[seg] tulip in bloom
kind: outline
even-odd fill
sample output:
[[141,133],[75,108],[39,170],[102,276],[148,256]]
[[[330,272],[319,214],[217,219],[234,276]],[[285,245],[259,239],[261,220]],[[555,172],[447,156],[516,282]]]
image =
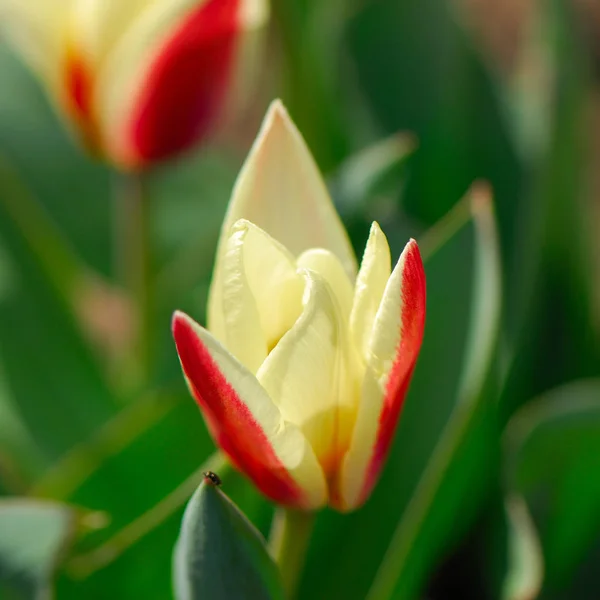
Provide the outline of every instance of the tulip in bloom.
[[237,182],[221,234],[209,302],[207,330],[179,311],[173,317],[173,333],[185,377],[217,444],[266,496],[279,503],[308,511],[328,504],[341,511],[353,510],[367,500],[385,461],[421,345],[425,318],[425,276],[417,243],[410,240],[392,271],[388,240],[374,222],[358,273],[354,253],[316,166],[302,138],[279,102],[273,103],[262,129]]
[[134,168],[178,153],[206,134],[224,100],[240,51],[242,34],[265,21],[268,10],[267,0],[0,0],[0,26],[23,54],[44,82],[50,95],[90,149],[123,167]]

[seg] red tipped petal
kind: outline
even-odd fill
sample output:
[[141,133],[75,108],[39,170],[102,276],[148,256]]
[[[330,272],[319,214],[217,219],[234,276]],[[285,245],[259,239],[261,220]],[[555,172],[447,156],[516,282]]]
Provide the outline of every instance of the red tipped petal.
[[339,480],[339,488],[334,502],[339,509],[346,510],[356,508],[368,498],[379,476],[389,450],[420,349],[424,332],[426,305],[425,273],[417,244],[412,239],[405,249],[387,284],[377,315],[371,340],[361,402],[350,448],[344,459]]
[[139,164],[165,158],[183,150],[207,133],[223,102],[232,69],[239,30],[240,0],[209,0],[198,9],[190,14],[167,41],[149,69],[135,105],[135,109],[129,120],[127,137],[131,162]]
[[180,360],[191,391],[203,413],[208,426],[216,442],[228,455],[236,466],[247,475],[264,494],[276,502],[304,509],[316,508],[326,502],[326,485],[322,471],[305,437],[295,426],[283,422],[279,411],[254,376],[239,363],[206,331],[182,313],[175,313],[173,321],[173,332]]
[[379,427],[376,442],[362,493],[363,501],[369,495],[378,477],[388,453],[421,346],[424,332],[426,307],[426,288],[424,268],[417,244],[413,240],[409,248],[402,279],[402,290],[403,300],[401,321],[402,325],[401,342],[397,349],[395,360],[388,378],[383,408],[379,418]]

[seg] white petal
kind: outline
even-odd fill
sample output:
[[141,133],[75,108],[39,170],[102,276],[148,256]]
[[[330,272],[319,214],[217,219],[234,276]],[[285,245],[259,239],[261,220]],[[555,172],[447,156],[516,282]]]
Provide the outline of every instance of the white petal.
[[348,444],[355,413],[357,400],[352,378],[353,372],[349,361],[346,330],[333,294],[327,282],[311,271],[306,271],[307,283],[304,312],[290,331],[286,333],[259,370],[257,377],[279,408],[286,420],[297,423],[311,444],[326,474],[331,472]]
[[236,357],[254,373],[285,332],[292,327],[302,310],[302,297],[305,279],[297,273],[293,257],[278,243],[257,227],[242,219],[234,227],[226,244],[223,257],[222,284],[222,308],[223,320],[217,324],[223,326],[223,330],[212,331]]
[[351,333],[353,337],[355,345],[363,359],[366,358],[368,344],[372,332],[375,319],[385,288],[391,273],[391,261],[389,245],[385,236],[375,221],[372,226],[359,271],[356,282],[350,324]]

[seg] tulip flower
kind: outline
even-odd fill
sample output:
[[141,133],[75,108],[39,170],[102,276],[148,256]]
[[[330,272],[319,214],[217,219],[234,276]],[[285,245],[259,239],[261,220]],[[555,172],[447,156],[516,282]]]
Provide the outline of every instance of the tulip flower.
[[221,233],[209,302],[207,330],[179,311],[173,317],[173,333],[185,377],[217,444],[266,496],[280,504],[309,511],[328,504],[341,511],[354,510],[370,496],[388,453],[422,341],[425,316],[425,276],[417,242],[409,241],[392,271],[388,241],[377,224],[373,224],[359,271],[352,248],[307,145],[279,102],[273,104],[237,182]]
[[224,101],[241,47],[240,41],[243,33],[260,25],[267,16],[267,0],[0,0],[0,27],[37,72],[55,103],[89,149],[124,168],[137,168],[168,157],[185,149],[207,133]]

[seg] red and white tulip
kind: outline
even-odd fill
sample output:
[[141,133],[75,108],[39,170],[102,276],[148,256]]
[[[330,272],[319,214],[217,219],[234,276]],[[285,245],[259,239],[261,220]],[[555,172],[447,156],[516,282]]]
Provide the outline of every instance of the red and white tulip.
[[261,25],[268,16],[268,0],[0,0],[0,26],[38,74],[55,102],[88,148],[123,168],[138,168],[181,152],[206,135],[223,105],[239,57],[244,33]]
[[426,309],[425,276],[417,242],[410,240],[392,271],[388,240],[374,222],[358,273],[354,253],[313,158],[282,105],[274,102],[235,187],[221,235],[209,301],[208,330],[178,311],[173,317],[173,333],[185,377],[217,444],[266,496],[279,503],[308,511],[328,504],[341,511],[354,510],[367,499],[378,478],[388,452],[422,342]]

